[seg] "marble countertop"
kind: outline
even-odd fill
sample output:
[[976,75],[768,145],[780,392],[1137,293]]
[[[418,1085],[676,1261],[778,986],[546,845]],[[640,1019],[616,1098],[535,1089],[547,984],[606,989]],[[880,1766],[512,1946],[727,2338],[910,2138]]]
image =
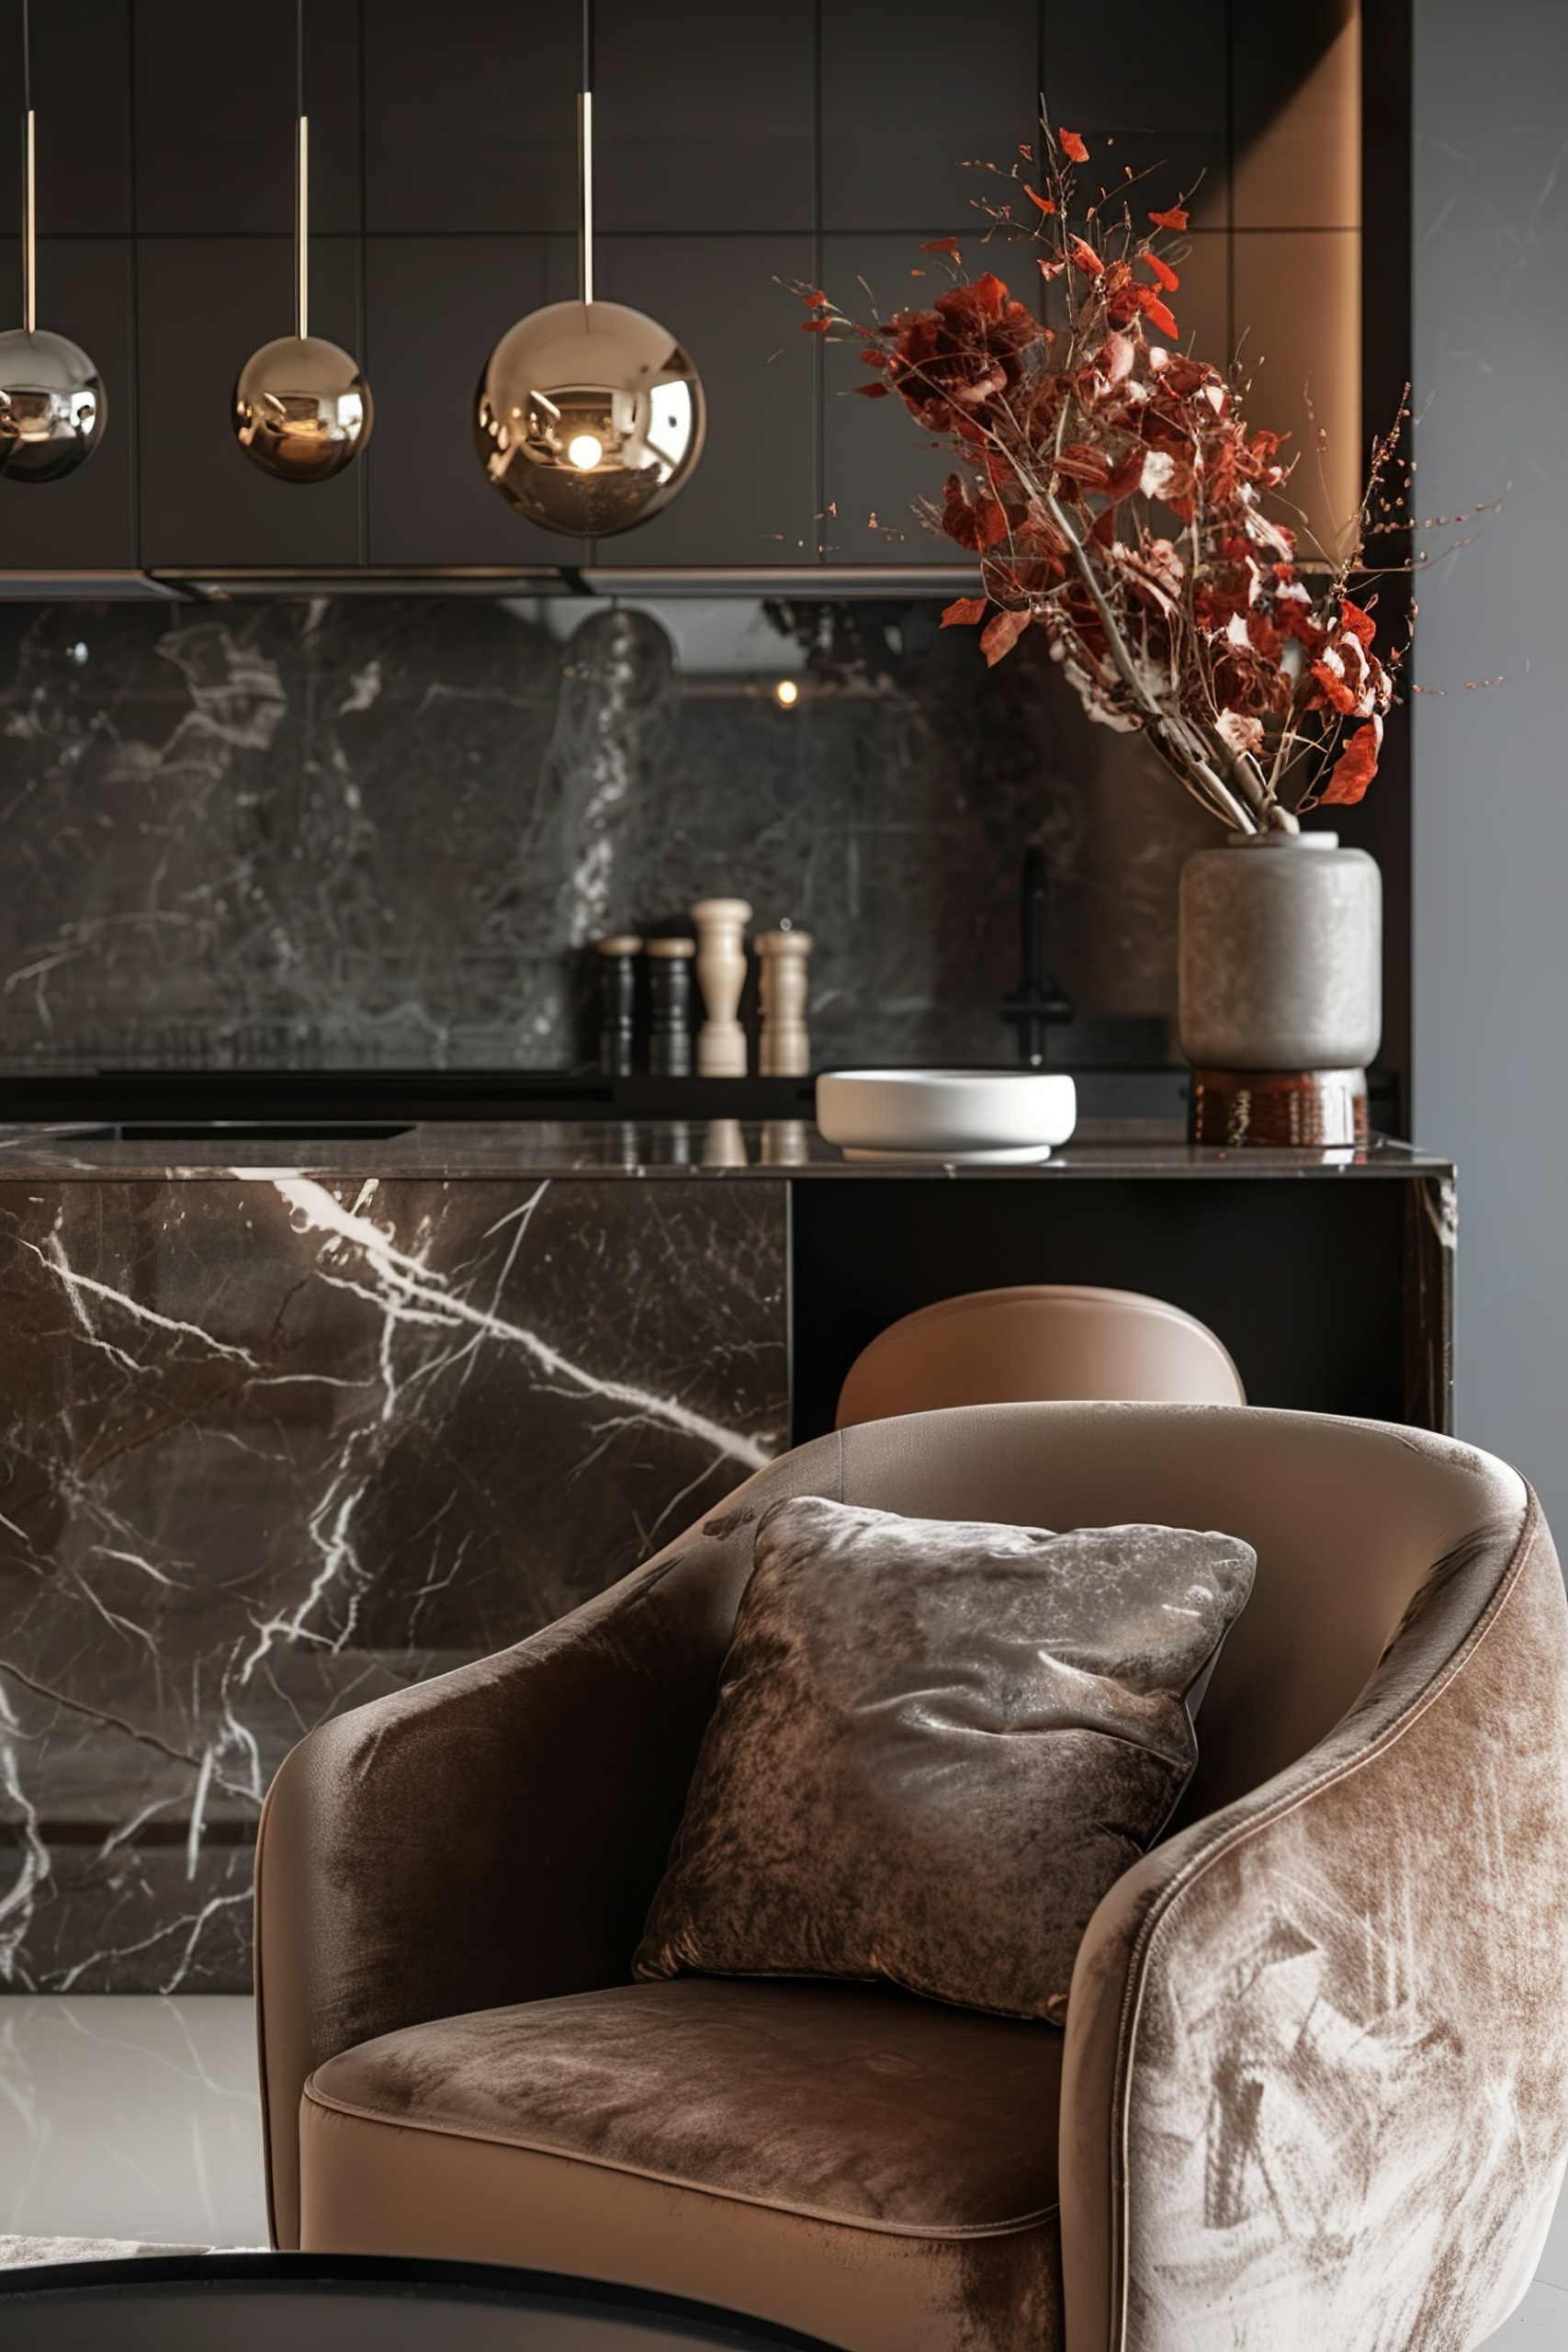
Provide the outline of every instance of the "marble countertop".
[[1358,1149],[1225,1149],[1190,1146],[1179,1124],[1151,1121],[1088,1122],[1044,1163],[1022,1167],[850,1161],[805,1121],[525,1122],[344,1125],[263,1129],[253,1123],[203,1130],[149,1123],[120,1129],[83,1125],[0,1125],[0,1181],[150,1178],[188,1180],[287,1173],[344,1179],[636,1178],[639,1179],[953,1178],[1034,1182],[1068,1179],[1292,1178],[1450,1176],[1452,1162],[1382,1136]]

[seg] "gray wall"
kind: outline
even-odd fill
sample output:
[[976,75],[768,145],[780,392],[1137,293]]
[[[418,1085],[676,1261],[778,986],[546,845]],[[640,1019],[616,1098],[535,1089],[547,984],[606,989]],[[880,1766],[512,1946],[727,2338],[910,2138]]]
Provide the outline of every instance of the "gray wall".
[[[1568,10],[1560,0],[1416,0],[1415,291],[1420,511],[1450,513],[1514,485],[1502,515],[1422,582],[1417,679],[1429,690],[1414,702],[1415,1105],[1420,1139],[1456,1154],[1461,1169],[1459,1407],[1461,1433],[1513,1459],[1536,1483],[1562,1538],[1568,1532],[1568,1225],[1560,1209],[1568,1159],[1568,793],[1563,754],[1568,636]],[[1471,693],[1465,682],[1501,674],[1506,685]]]

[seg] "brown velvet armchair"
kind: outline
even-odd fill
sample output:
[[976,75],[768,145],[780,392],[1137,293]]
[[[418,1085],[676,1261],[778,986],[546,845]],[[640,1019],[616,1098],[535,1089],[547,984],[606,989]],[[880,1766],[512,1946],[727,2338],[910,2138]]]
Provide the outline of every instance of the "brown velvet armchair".
[[[1549,1532],[1522,1481],[1490,1456],[1405,1429],[1230,1407],[1046,1404],[973,1407],[851,1428],[785,1455],[639,1571],[529,1642],[322,1725],[289,1756],[270,1792],[258,1855],[257,1980],[273,2232],[282,2246],[441,2255],[581,2271],[725,2304],[869,2352],[1469,2352],[1505,2318],[1529,2278],[1568,2155],[1568,1611]],[[1204,1702],[1200,1773],[1170,1834],[1104,1898],[1080,1951],[1065,2034],[863,1986],[694,1979],[632,1985],[628,1962],[676,1825],[763,1507],[805,1491],[920,1514],[1069,1526],[1138,1520],[1223,1528],[1257,1547],[1258,1582]]]

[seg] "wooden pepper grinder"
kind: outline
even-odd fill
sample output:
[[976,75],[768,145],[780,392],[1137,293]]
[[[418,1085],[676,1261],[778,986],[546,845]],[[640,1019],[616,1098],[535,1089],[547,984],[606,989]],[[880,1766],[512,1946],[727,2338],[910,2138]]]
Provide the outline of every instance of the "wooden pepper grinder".
[[802,1076],[809,1073],[810,1058],[807,1017],[808,985],[807,961],[813,945],[811,934],[793,928],[786,920],[777,930],[757,935],[754,943],[760,957],[760,993],[762,1020],[759,1064],[761,1074],[773,1076]]
[[646,944],[652,999],[652,1012],[649,1043],[649,1069],[654,1076],[688,1077],[692,1074],[691,1012],[692,1008],[691,959],[696,956],[695,944],[688,938],[673,936],[649,939]]
[[615,1077],[631,1076],[634,1067],[636,990],[636,959],[644,944],[638,936],[613,935],[594,943],[600,959],[601,1012],[599,1063],[602,1073]]
[[697,1036],[696,1074],[705,1077],[745,1077],[748,1066],[746,1035],[737,1016],[747,973],[744,926],[753,913],[750,903],[739,899],[716,899],[696,902],[689,910],[697,933],[696,968],[705,1017]]

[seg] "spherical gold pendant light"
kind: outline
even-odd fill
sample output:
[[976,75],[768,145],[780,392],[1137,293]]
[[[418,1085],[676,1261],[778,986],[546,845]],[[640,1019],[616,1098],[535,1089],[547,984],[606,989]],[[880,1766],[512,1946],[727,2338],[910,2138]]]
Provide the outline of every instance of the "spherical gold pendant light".
[[374,411],[369,387],[355,360],[339,346],[309,334],[309,125],[303,104],[303,0],[297,0],[297,120],[295,247],[296,327],[294,334],[271,341],[255,352],[241,371],[234,390],[232,424],[241,449],[262,469],[282,481],[311,484],[330,479],[352,462],[370,439]]
[[25,123],[23,233],[23,326],[0,335],[0,475],[9,481],[40,483],[61,480],[75,471],[98,446],[107,420],[106,390],[93,361],[77,345],[61,334],[38,331],[36,317],[35,117],[31,105],[28,7],[23,0],[23,73]]
[[583,71],[579,103],[581,203],[579,300],[537,310],[513,326],[493,348],[478,386],[475,444],[490,481],[523,515],[548,529],[570,536],[604,537],[632,528],[671,502],[689,477],[702,450],[706,409],[697,369],[680,343],[659,322],[626,306],[595,300],[593,288],[592,0],[583,0]]

